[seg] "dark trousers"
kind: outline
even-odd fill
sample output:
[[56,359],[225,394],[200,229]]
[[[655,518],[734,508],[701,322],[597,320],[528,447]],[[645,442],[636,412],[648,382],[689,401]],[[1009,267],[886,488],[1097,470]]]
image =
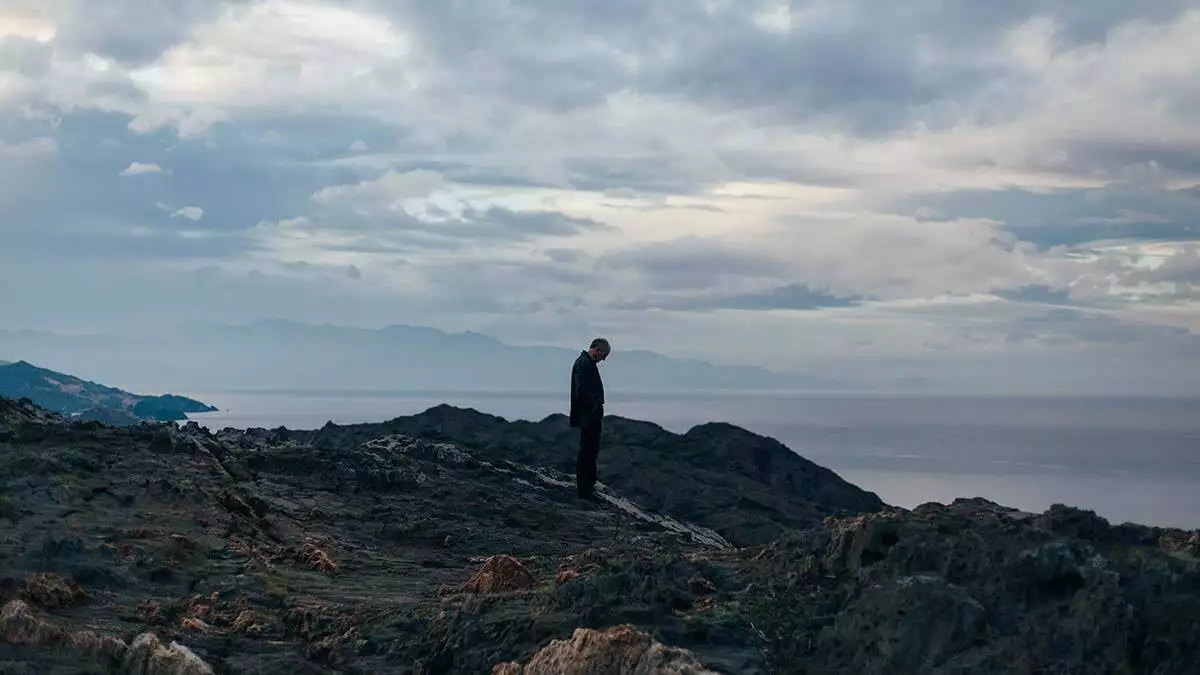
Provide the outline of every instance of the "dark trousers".
[[597,459],[600,447],[600,442],[602,423],[600,419],[584,420],[580,427],[580,441],[576,467],[576,483],[578,493],[582,496],[593,494],[597,476]]

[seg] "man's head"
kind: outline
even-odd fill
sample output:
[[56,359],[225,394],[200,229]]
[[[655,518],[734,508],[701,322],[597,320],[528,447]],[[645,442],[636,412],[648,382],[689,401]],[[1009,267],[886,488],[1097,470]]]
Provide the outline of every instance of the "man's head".
[[592,359],[598,362],[605,360],[611,352],[611,348],[607,339],[603,338],[595,338],[591,343],[589,347],[588,352]]

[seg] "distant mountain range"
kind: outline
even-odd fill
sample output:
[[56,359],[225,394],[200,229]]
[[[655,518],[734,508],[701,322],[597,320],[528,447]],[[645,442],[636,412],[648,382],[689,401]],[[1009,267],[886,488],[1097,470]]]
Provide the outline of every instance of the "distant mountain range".
[[186,420],[186,413],[211,412],[216,408],[189,398],[174,395],[146,396],[134,394],[19,361],[15,363],[0,363],[0,395],[16,399],[27,398],[42,407],[75,419],[100,421],[116,425],[134,424],[142,420],[165,421]]
[[[0,355],[23,358],[109,382],[137,383],[141,387],[202,390],[228,389],[488,391],[555,391],[567,388],[570,366],[580,349],[544,346],[513,346],[475,332],[450,333],[427,327],[398,325],[372,329],[271,320],[231,327],[203,326],[150,336],[122,337],[107,335],[72,336],[26,331],[0,332]],[[673,358],[645,350],[627,349],[616,343],[613,356],[602,366],[607,387],[615,391],[771,390],[842,389],[836,380],[799,373],[783,373],[752,366],[718,365],[704,361]]]

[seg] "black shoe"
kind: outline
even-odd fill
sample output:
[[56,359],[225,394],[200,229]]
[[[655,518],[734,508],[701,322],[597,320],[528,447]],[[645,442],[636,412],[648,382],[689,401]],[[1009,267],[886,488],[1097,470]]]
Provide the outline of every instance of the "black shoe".
[[578,493],[578,498],[582,500],[589,501],[594,503],[598,503],[603,501],[601,497],[594,492],[586,493]]

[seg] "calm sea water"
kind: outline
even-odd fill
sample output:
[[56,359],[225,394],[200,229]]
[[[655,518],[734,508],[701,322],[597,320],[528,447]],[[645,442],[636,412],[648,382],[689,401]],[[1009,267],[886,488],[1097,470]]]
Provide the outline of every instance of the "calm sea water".
[[[608,413],[651,421],[678,433],[708,421],[726,421],[778,439],[796,451],[893,504],[910,508],[923,502],[980,496],[1017,508],[1041,512],[1055,501],[1091,509],[1110,520],[1200,529],[1200,398],[1030,397],[966,397],[817,394],[613,394]],[[222,408],[220,412],[193,416],[204,426],[316,428],[331,420],[336,423],[374,422],[420,412],[443,402],[514,419],[539,420],[566,407],[560,394],[494,394],[475,392],[192,392],[193,396]]]

